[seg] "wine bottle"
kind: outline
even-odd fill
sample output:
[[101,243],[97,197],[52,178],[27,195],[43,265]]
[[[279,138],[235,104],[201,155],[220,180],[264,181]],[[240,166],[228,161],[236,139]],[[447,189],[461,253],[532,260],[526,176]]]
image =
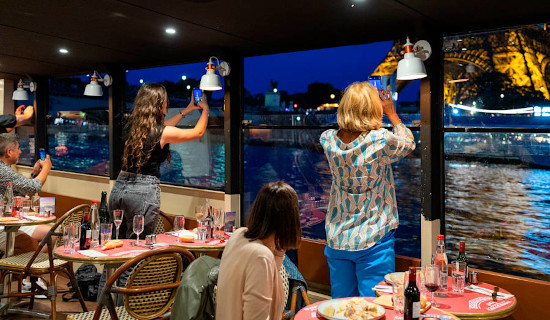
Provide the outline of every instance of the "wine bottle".
[[81,224],[80,241],[80,250],[85,250],[90,249],[91,243],[91,227],[89,221],[89,211],[87,208],[84,212],[83,216],[83,220]]
[[418,320],[420,317],[420,292],[416,284],[416,267],[409,267],[409,282],[404,292],[404,320]]
[[448,281],[448,260],[445,248],[444,235],[437,235],[437,243],[436,254],[434,260],[434,264],[440,267],[440,287],[438,293],[435,295],[442,297],[447,297]]
[[101,200],[99,208],[99,217],[100,223],[109,223],[111,221],[107,205],[107,193],[106,191],[102,191],[101,196]]
[[14,212],[14,201],[13,186],[12,182],[9,182],[4,195],[3,197],[4,209],[3,216],[6,217],[11,217]]
[[465,243],[464,241],[460,241],[459,244],[459,253],[457,259],[457,261],[461,261],[465,262],[466,265],[465,272],[466,277],[468,274],[468,260],[465,251]]

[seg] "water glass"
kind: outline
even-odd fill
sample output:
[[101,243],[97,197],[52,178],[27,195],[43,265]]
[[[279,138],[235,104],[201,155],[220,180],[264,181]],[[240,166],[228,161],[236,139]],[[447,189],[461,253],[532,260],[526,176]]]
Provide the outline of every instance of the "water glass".
[[122,222],[124,213],[123,210],[119,209],[115,209],[117,210],[113,210],[113,221],[116,227],[116,238],[118,241],[119,233],[119,229]]
[[74,248],[75,241],[74,243],[75,233],[74,226],[69,223],[70,224],[66,224],[63,228],[63,237],[64,251],[69,254],[75,253],[75,246]]
[[31,207],[31,200],[27,199],[23,200],[22,199],[22,203],[20,216],[23,218],[27,217]]
[[32,210],[36,213],[34,214],[38,215],[40,211],[40,196],[37,194],[36,194],[32,196],[31,200],[31,204]]
[[466,262],[462,261],[453,261],[451,265],[452,271],[452,284],[453,292],[460,293],[464,293],[464,289],[466,273]]
[[101,243],[104,246],[107,241],[111,240],[112,234],[112,224],[110,223],[103,223],[100,225],[100,229]]
[[185,229],[185,217],[182,215],[176,215],[178,216],[174,216],[174,223],[173,230],[177,232],[178,240],[180,243],[179,236],[180,231]]
[[69,222],[69,224],[74,232],[74,238],[72,239],[74,244],[74,247],[75,251],[79,249],[80,247],[80,241],[81,223],[76,221],[74,222]]
[[143,232],[144,228],[144,216],[142,215],[135,215],[133,218],[133,231],[136,235],[136,240],[135,244],[138,245],[139,245],[139,234],[141,234]]
[[197,229],[198,239],[196,240],[201,241],[206,241],[207,239],[207,220],[201,219],[202,220],[197,220],[198,225]]
[[404,285],[399,283],[393,283],[392,286],[392,301],[395,315],[394,316],[394,320],[403,320],[404,318]]

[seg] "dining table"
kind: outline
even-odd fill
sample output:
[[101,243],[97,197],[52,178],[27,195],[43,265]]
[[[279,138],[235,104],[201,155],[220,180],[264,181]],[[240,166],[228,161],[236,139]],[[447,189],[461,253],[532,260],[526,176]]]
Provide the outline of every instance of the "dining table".
[[[184,248],[200,256],[209,252],[222,252],[226,245],[229,238],[228,234],[224,235],[223,239],[219,239],[199,240],[196,239],[192,242],[184,242],[180,241],[178,236],[173,232],[165,232],[167,233],[160,234],[156,236],[156,243],[166,243]],[[193,231],[187,231],[191,234]]]
[[[439,304],[439,309],[454,315],[463,320],[480,320],[501,319],[512,315],[517,307],[517,298],[504,288],[499,288],[499,293],[504,297],[498,297],[495,301],[491,294],[494,290],[495,286],[487,283],[480,282],[475,286],[482,288],[475,291],[471,291],[465,288],[464,292],[459,293],[453,292],[452,285],[452,278],[448,276],[448,289],[445,297],[436,292],[435,302]],[[386,281],[381,281],[375,288],[383,288],[387,285]],[[376,295],[391,294],[385,291],[376,290]]]
[[[329,300],[322,300],[309,305],[303,308],[296,313],[294,320],[325,320],[327,319],[318,314],[318,306],[322,303]],[[453,315],[438,308],[434,308],[432,307],[426,311],[423,315],[427,317],[431,316],[433,318],[443,320],[459,320],[459,318]],[[395,314],[394,310],[389,308],[385,308],[385,314],[379,319],[386,320],[390,320],[394,319]],[[373,297],[362,297],[362,298],[372,303],[375,298]],[[350,299],[355,297],[344,298],[346,299]]]

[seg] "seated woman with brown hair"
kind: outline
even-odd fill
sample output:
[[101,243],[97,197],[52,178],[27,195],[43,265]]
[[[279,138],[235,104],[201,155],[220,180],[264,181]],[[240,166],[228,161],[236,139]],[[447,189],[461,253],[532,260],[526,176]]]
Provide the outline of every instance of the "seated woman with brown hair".
[[231,319],[235,320],[244,319],[256,320],[265,319],[280,319],[286,302],[284,295],[282,280],[279,273],[286,250],[298,248],[301,238],[301,230],[297,195],[293,188],[281,181],[265,184],[259,192],[254,202],[249,220],[246,228],[237,229],[229,240],[222,257],[219,272],[217,298],[216,317],[220,319]]

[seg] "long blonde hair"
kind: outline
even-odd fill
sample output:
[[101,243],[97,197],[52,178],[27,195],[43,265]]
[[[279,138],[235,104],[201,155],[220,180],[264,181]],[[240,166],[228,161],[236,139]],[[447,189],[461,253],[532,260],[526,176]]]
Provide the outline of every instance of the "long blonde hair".
[[347,87],[341,100],[337,113],[337,121],[340,128],[354,132],[361,132],[379,129],[382,124],[382,118],[383,110],[380,98],[376,88],[367,82],[355,82]]
[[136,167],[139,174],[141,167],[147,163],[156,144],[155,140],[151,142],[148,150],[144,150],[147,139],[154,136],[155,131],[163,124],[165,115],[163,109],[163,103],[168,101],[167,91],[163,85],[155,83],[143,85],[138,92],[134,102],[134,107],[128,124],[129,128],[128,136],[123,155],[123,170],[127,170],[131,167]]

